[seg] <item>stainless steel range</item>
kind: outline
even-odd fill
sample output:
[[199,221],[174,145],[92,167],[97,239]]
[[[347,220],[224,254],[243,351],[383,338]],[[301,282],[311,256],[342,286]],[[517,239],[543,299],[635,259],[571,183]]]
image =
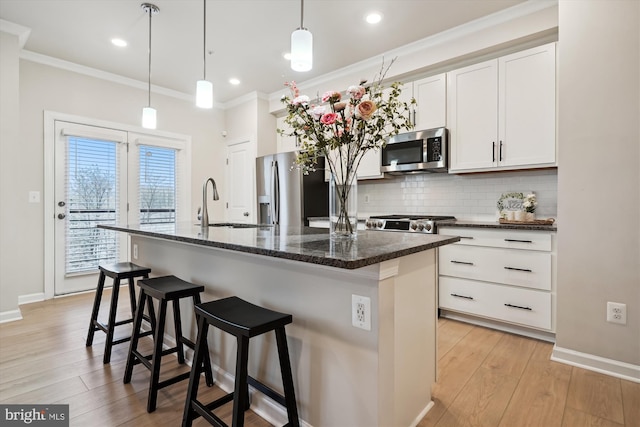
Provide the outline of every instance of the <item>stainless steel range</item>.
[[420,215],[378,215],[369,217],[366,222],[366,229],[380,231],[393,231],[412,232],[428,234],[436,234],[438,224],[454,221],[456,217],[450,216]]

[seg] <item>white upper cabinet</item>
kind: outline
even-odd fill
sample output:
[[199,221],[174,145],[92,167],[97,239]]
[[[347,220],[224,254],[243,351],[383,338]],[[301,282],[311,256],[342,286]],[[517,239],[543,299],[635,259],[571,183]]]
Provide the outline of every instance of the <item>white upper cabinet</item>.
[[[281,135],[278,132],[277,137],[277,153],[294,151],[299,148],[298,140],[295,136]],[[291,127],[285,123],[285,116],[276,119],[276,123],[277,129],[281,129],[288,133],[291,131]]]
[[461,172],[485,170],[547,167],[556,165],[556,127],[555,42],[449,72],[447,92],[448,124],[450,132],[451,157],[450,172]]
[[449,170],[469,170],[492,167],[496,166],[495,147],[497,142],[498,96],[497,92],[498,86],[497,60],[490,60],[448,73],[448,124],[450,135],[450,150],[451,158]]
[[413,95],[418,103],[414,109],[412,120],[416,130],[428,129],[446,126],[446,74],[441,74],[417,80],[413,82]]
[[556,84],[555,43],[554,43],[499,58],[499,132],[499,140],[502,144],[502,156],[499,160],[501,166],[519,166],[535,164],[544,165],[554,165],[556,160]]

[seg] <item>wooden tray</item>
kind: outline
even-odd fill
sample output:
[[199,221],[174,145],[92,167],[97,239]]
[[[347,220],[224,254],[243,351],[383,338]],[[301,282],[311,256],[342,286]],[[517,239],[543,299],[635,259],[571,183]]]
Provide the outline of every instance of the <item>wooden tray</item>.
[[509,220],[501,218],[499,220],[500,225],[501,224],[506,224],[529,225],[551,225],[555,222],[555,218],[541,219],[537,219],[530,221],[523,221]]

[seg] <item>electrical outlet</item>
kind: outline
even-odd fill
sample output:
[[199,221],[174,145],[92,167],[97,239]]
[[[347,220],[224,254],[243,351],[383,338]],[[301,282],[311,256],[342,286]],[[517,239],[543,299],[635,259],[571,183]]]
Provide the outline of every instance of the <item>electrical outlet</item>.
[[613,323],[617,323],[621,324],[626,325],[627,319],[626,304],[611,302],[607,302],[607,321]]
[[137,260],[138,258],[138,246],[139,245],[135,244],[133,246],[133,259]]
[[356,295],[352,295],[352,324],[354,327],[363,329],[369,331],[371,330],[371,301],[369,297],[367,297]]
[[370,195],[366,194],[364,196],[364,203],[369,203],[370,201],[369,196]]

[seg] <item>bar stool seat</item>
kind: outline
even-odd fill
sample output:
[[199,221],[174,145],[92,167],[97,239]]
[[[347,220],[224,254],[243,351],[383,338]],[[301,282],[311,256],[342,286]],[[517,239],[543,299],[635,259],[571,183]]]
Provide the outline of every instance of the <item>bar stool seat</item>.
[[[192,368],[182,422],[182,427],[190,427],[195,419],[201,416],[212,425],[219,427],[229,427],[211,411],[233,400],[233,410],[232,427],[240,427],[244,426],[244,412],[250,407],[248,389],[249,384],[287,408],[288,422],[287,426],[298,427],[299,422],[290,361],[284,326],[292,322],[292,316],[254,305],[237,297],[233,296],[227,298],[196,305],[195,310],[198,326],[198,331],[193,366],[199,366],[208,355],[208,345],[207,341],[208,327],[212,325],[236,337],[237,341],[237,353],[234,391],[208,404],[204,404],[197,400],[199,373]],[[249,339],[271,331],[275,332],[284,392],[284,396],[248,375]]]
[[[200,293],[204,291],[204,286],[192,284],[174,276],[165,276],[156,278],[139,280],[138,284],[140,291],[137,311],[136,311],[131,342],[128,355],[123,382],[129,383],[132,377],[133,367],[138,364],[142,364],[151,371],[147,408],[148,413],[156,410],[158,390],[189,378],[190,372],[177,375],[163,381],[159,381],[161,361],[162,356],[177,352],[178,362],[182,365],[185,361],[183,344],[194,350],[194,343],[182,335],[181,317],[179,299],[192,297],[194,305],[201,302]],[[153,353],[149,355],[142,355],[137,348],[140,337],[146,334],[140,331],[145,304],[152,308],[154,297],[159,303],[158,319],[154,319],[154,346]],[[172,301],[173,309],[176,347],[163,350],[163,339],[168,301]],[[208,352],[199,364],[194,364],[194,370],[199,375],[204,371],[208,387],[213,385],[213,377]]]
[[[114,340],[115,327],[133,322],[134,313],[136,312],[136,307],[134,282],[137,277],[148,278],[151,269],[146,267],[139,266],[130,262],[121,262],[119,263],[99,266],[100,273],[93,306],[91,318],[86,341],[86,346],[92,346],[95,332],[100,330],[106,333],[105,351],[103,357],[103,363],[106,364],[110,362],[112,346],[126,342],[130,340],[132,336]],[[120,284],[122,279],[127,279],[128,283],[131,308],[131,318],[124,320],[116,321],[117,306],[118,302]],[[98,321],[98,315],[103,292],[106,278],[107,276],[113,279],[112,296],[107,324],[104,324]],[[150,334],[152,332],[147,332],[146,335]],[[151,320],[147,316],[146,320]]]

